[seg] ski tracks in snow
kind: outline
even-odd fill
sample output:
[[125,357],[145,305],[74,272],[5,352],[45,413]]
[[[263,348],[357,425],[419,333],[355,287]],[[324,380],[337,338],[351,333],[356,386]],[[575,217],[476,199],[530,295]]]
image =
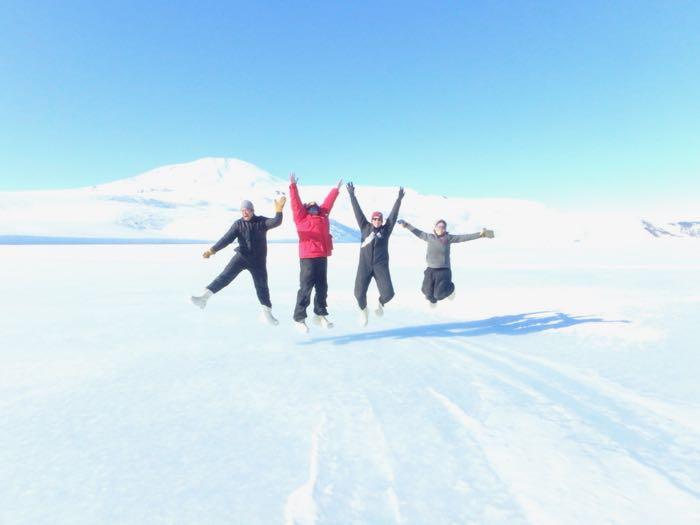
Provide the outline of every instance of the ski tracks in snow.
[[[519,354],[515,350],[468,342],[425,340],[437,353],[452,355],[451,366],[477,378],[464,388],[478,390],[483,403],[479,419],[469,415],[469,407],[463,409],[463,395],[449,396],[441,392],[444,383],[428,390],[483,448],[501,476],[508,481],[531,522],[549,521],[546,508],[551,505],[561,509],[562,498],[571,500],[566,507],[572,509],[571,523],[611,517],[591,515],[592,509],[611,508],[619,514],[624,508],[632,520],[653,521],[655,512],[662,521],[671,514],[677,516],[678,523],[689,523],[698,518],[700,498],[700,437],[694,428],[661,401],[646,398],[604,380],[567,369],[543,359]],[[675,501],[674,510],[664,509],[663,498]]]

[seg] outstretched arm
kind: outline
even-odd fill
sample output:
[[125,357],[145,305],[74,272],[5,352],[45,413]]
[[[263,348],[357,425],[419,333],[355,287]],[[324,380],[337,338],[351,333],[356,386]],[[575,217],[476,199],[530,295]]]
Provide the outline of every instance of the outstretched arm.
[[429,240],[430,236],[429,234],[418,229],[413,226],[409,223],[399,219],[398,223],[402,225],[403,227],[407,229],[417,237],[425,241]]
[[224,248],[230,244],[238,237],[238,233],[237,222],[235,222],[222,238],[209,249],[205,254],[205,258],[209,258],[206,254],[212,255],[217,252]]
[[483,237],[485,237],[484,232],[489,230],[483,230],[478,233],[466,233],[462,235],[456,235],[448,234],[447,237],[449,239],[450,243],[459,242],[473,241],[475,239],[480,239]]
[[307,212],[300,199],[297,186],[297,182],[298,180],[294,173],[290,173],[290,184],[289,188],[290,192],[291,205],[294,218],[295,221],[301,220],[306,216]]
[[405,193],[402,186],[400,187],[397,198],[387,220],[387,226],[390,233],[393,229],[396,223],[401,203]]
[[346,186],[350,197],[351,203],[356,220],[358,225],[361,230],[370,223],[369,222],[362,211],[358,201],[355,195],[355,189],[353,183],[349,182]]

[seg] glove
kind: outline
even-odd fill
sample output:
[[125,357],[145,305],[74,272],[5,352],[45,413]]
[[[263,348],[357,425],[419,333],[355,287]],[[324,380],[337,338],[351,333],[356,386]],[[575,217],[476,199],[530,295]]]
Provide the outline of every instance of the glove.
[[400,219],[396,222],[399,224],[403,227],[406,228],[408,227],[408,223],[402,219]]
[[275,210],[277,213],[282,212],[283,209],[286,202],[286,198],[285,196],[281,196],[280,198],[274,201],[275,206]]
[[404,197],[405,193],[404,188],[402,187],[399,188],[398,196],[401,200]]
[[346,185],[347,191],[348,189],[349,194],[354,195],[355,189],[354,185],[352,182],[348,182]]
[[494,232],[493,230],[489,230],[485,228],[483,228],[481,234],[482,237],[490,238],[494,238]]
[[207,259],[215,253],[212,249],[208,249],[203,253],[203,257]]

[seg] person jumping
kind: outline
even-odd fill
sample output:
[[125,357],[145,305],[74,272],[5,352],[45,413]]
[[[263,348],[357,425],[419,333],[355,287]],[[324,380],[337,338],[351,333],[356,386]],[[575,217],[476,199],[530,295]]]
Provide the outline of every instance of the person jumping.
[[272,315],[266,263],[267,249],[267,230],[277,227],[282,223],[283,216],[282,212],[287,198],[283,196],[274,201],[275,207],[275,217],[271,218],[255,215],[253,203],[248,200],[243,200],[240,206],[241,218],[235,221],[226,234],[210,248],[203,253],[203,257],[207,259],[227,246],[237,239],[238,244],[233,257],[219,276],[207,286],[201,295],[191,297],[191,303],[204,309],[210,297],[232,282],[241,271],[248,270],[252,276],[257,296],[262,308],[261,319],[272,325],[278,325],[278,320]]
[[457,235],[452,235],[446,231],[446,222],[440,218],[435,224],[433,233],[426,233],[416,228],[403,220],[399,220],[398,223],[415,235],[428,243],[426,258],[428,266],[424,272],[424,278],[421,290],[432,307],[436,306],[437,302],[446,298],[453,300],[455,296],[455,286],[452,280],[450,260],[450,244],[469,241],[484,237],[493,239],[494,231],[483,228],[480,233]]
[[368,322],[367,293],[370,282],[373,277],[380,294],[377,306],[374,311],[377,316],[382,316],[384,312],[384,306],[393,298],[395,294],[389,269],[389,262],[388,241],[396,222],[404,193],[403,187],[399,189],[398,196],[386,221],[380,211],[373,211],[370,222],[366,218],[355,195],[355,187],[351,181],[346,186],[349,193],[354,214],[361,233],[361,249],[355,283],[354,293],[360,311],[359,322],[360,326],[366,326]]

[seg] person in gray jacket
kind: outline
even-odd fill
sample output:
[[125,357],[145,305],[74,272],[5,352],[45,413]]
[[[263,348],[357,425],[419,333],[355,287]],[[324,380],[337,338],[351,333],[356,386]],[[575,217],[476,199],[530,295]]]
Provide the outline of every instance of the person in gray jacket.
[[426,233],[416,228],[403,220],[399,220],[398,223],[415,235],[428,243],[426,259],[428,266],[424,272],[424,278],[421,290],[432,306],[436,306],[437,302],[445,298],[454,299],[455,293],[455,286],[452,279],[450,260],[450,244],[474,240],[482,237],[494,238],[494,231],[483,228],[481,232],[472,234],[454,235],[447,232],[445,220],[440,219],[435,224],[433,233]]

